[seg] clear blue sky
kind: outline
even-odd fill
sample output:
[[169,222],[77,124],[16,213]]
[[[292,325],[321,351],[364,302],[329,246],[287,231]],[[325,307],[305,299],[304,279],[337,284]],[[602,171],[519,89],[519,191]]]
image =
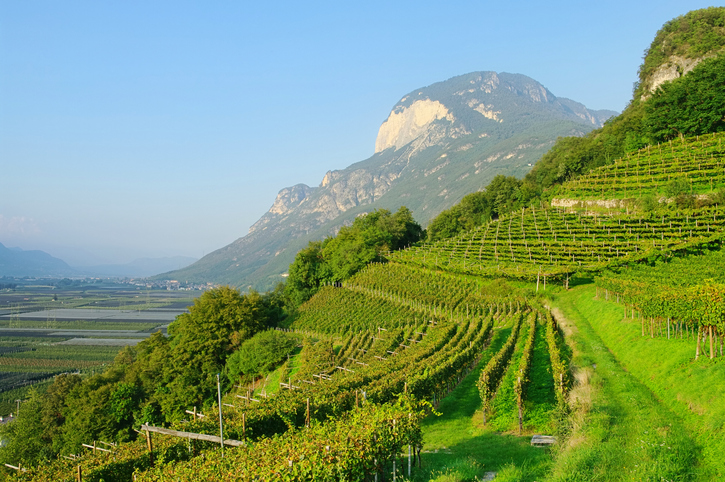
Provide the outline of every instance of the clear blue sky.
[[271,205],[279,189],[299,183],[318,185],[327,170],[343,168],[372,155],[377,131],[394,104],[410,90],[472,71],[487,70],[525,74],[539,81],[558,96],[571,98],[595,109],[623,110],[629,99],[643,53],[665,21],[710,3],[685,0],[504,2],[472,1],[260,2],[238,1],[0,1],[0,243],[25,249],[42,249],[77,265],[85,252],[89,262],[126,262],[140,256],[200,256],[240,238]]

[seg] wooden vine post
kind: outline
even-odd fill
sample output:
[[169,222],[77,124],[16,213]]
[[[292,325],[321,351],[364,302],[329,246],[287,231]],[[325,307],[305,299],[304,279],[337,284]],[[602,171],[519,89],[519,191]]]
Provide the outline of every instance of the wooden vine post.
[[306,428],[309,428],[310,426],[310,400],[308,397],[306,400],[306,413],[305,424]]
[[[408,478],[412,477],[411,476],[411,467],[412,463],[411,458],[412,452],[411,448],[411,444],[409,442],[408,447]],[[411,413],[409,413],[409,420],[410,422],[411,414]]]
[[519,436],[522,432],[522,398],[521,381],[521,377],[518,377],[516,394],[517,394],[518,417],[518,422]]
[[153,466],[154,461],[153,458],[152,436],[149,430],[146,430],[146,435],[147,447],[149,454],[150,464]]
[[219,416],[220,438],[221,456],[224,457],[224,444],[223,431],[222,408],[221,396],[220,379],[220,375],[221,374],[217,373],[217,378],[218,398]]

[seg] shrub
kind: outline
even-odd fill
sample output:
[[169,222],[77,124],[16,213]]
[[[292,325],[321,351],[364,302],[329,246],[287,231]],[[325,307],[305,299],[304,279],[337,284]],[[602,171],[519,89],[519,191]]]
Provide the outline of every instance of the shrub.
[[239,349],[228,358],[226,368],[230,380],[235,381],[243,377],[254,377],[269,373],[286,359],[288,353],[294,350],[298,343],[297,338],[290,334],[274,330],[267,330],[256,335],[243,343]]

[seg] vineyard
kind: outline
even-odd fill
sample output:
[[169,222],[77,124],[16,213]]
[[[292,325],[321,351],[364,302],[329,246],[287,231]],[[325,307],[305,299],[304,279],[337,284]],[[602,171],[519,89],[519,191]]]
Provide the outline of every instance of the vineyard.
[[529,208],[500,218],[468,233],[446,240],[391,253],[388,258],[394,262],[457,273],[491,277],[507,277],[545,283],[545,279],[563,279],[576,272],[594,272],[606,268],[677,252],[699,249],[704,246],[719,244],[725,231],[725,208],[711,208],[692,211],[676,211],[665,214],[612,215]]
[[631,267],[616,273],[605,273],[597,278],[598,295],[625,304],[625,312],[628,306],[630,319],[639,318],[642,336],[660,336],[668,339],[691,340],[695,341],[695,359],[702,353],[701,345],[709,339],[709,357],[722,356],[725,330],[725,276],[722,269],[725,264],[725,254],[721,251],[715,251],[701,256],[693,256],[671,260],[653,267]]
[[725,146],[721,145],[725,134],[716,133],[697,137],[681,138],[653,146],[649,146],[630,153],[608,165],[600,167],[576,179],[565,183],[552,193],[553,196],[575,199],[602,199],[637,198],[646,195],[663,195],[668,184],[674,180],[679,179],[686,181],[689,193],[694,194],[708,192],[725,187]]
[[[373,264],[346,282],[344,287],[326,287],[300,308],[290,329],[302,342],[297,354],[280,369],[279,386],[272,390],[268,381],[256,380],[248,386],[240,385],[222,397],[224,438],[243,442],[243,447],[225,449],[223,458],[217,445],[156,435],[151,454],[138,442],[113,448],[114,456],[90,453],[18,474],[20,480],[76,480],[79,464],[85,480],[130,480],[127,474],[112,478],[110,473],[136,474],[136,480],[189,479],[192,474],[228,480],[372,480],[378,474],[408,475],[424,459],[420,422],[481,363],[496,364],[499,375],[487,393],[487,401],[511,396],[511,372],[526,379],[530,369],[549,374],[543,384],[552,395],[548,402],[528,398],[530,390],[517,391],[518,404],[499,403],[487,421],[518,419],[518,407],[523,407],[523,431],[549,428],[555,390],[567,390],[567,380],[560,377],[558,346],[544,343],[545,336],[560,337],[547,311],[513,295],[505,297],[492,295],[486,283],[399,264]],[[178,423],[173,428],[192,433],[219,434],[218,406]],[[513,351],[520,362],[509,363]],[[164,463],[151,464],[152,455]],[[503,336],[508,340],[502,348],[499,341]],[[527,416],[538,412],[538,419]]]

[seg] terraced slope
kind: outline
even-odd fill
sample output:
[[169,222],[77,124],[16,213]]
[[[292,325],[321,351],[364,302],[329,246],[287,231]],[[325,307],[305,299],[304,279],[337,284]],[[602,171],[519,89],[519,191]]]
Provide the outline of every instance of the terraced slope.
[[554,190],[550,196],[559,198],[586,200],[593,199],[616,199],[637,198],[647,195],[665,196],[668,184],[675,180],[684,180],[691,194],[701,194],[725,187],[725,133],[715,133],[691,138],[681,138],[653,146],[649,146],[632,152],[608,165],[597,168],[574,180],[566,182]]
[[529,208],[491,222],[475,230],[447,240],[408,249],[390,254],[389,259],[394,262],[463,274],[533,280],[544,276],[561,279],[575,272],[593,272],[609,267],[720,242],[725,234],[725,208],[713,208],[694,211],[676,211],[663,214],[614,215]]
[[[393,459],[407,444],[418,457],[423,449],[419,421],[432,407],[440,407],[441,401],[484,361],[490,360],[499,348],[499,335],[515,323],[544,317],[540,309],[515,296],[494,297],[477,281],[399,265],[371,265],[343,287],[326,287],[301,308],[291,328],[304,339],[300,353],[289,364],[296,366],[278,381],[282,389],[263,393],[241,386],[223,397],[224,435],[228,439],[245,441],[246,448],[227,447],[228,454],[222,459],[215,444],[178,442],[158,434],[154,456],[163,456],[152,468],[150,455],[136,445],[113,448],[115,456],[87,453],[72,461],[60,461],[18,475],[21,480],[75,480],[79,464],[86,480],[128,480],[128,474],[136,470],[136,480],[190,480],[194,474],[223,473],[230,481],[238,477],[322,480],[355,479],[393,472]],[[174,428],[188,432],[218,435],[218,419],[208,415],[178,425]],[[539,344],[540,360],[548,360],[549,346]],[[510,416],[511,407],[499,406],[497,416]],[[384,427],[398,427],[387,436],[380,435]],[[530,407],[540,406],[536,398],[528,401]],[[544,411],[552,411],[551,405],[541,405]],[[397,464],[397,474],[402,475],[402,464]],[[349,423],[350,431],[342,430]]]

